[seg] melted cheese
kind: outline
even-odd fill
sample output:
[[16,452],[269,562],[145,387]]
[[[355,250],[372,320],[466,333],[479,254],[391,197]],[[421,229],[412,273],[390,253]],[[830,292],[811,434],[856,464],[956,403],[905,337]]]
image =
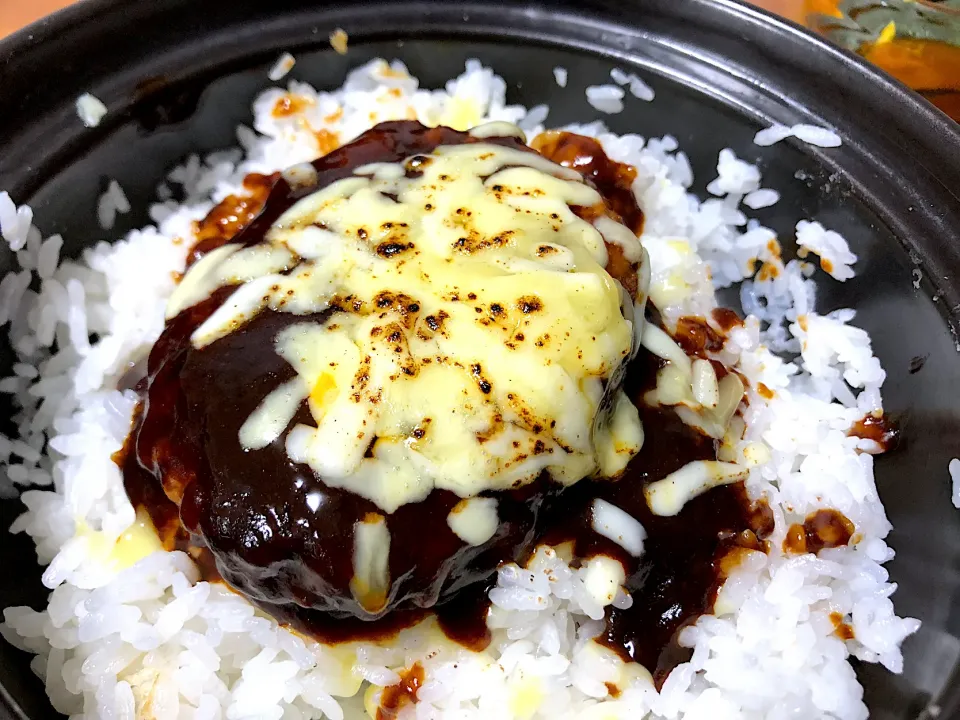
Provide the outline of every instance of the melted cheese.
[[619,589],[624,585],[626,577],[623,565],[617,560],[601,555],[590,558],[584,563],[583,584],[587,594],[602,607],[610,605],[615,599]]
[[137,508],[135,521],[119,537],[114,540],[105,532],[92,529],[81,519],[76,520],[76,536],[87,539],[87,551],[90,556],[98,559],[108,568],[114,571],[120,571],[131,567],[145,557],[164,549],[157,532],[147,512],[142,508]]
[[510,677],[507,683],[507,691],[511,715],[518,720],[528,720],[536,715],[546,697],[543,679],[534,674],[526,672],[521,666]]
[[371,614],[381,611],[387,604],[387,592],[390,586],[389,563],[390,534],[383,516],[371,512],[361,521],[357,523],[354,530],[353,577],[350,583],[351,592],[360,605]]
[[[338,309],[324,322],[295,323],[277,337],[276,350],[298,371],[297,382],[269,394],[241,430],[241,443],[250,450],[274,441],[306,397],[316,426],[299,425],[285,439],[290,458],[307,464],[331,486],[346,488],[375,502],[385,513],[425,498],[433,488],[449,489],[464,498],[526,484],[546,469],[556,481],[569,484],[591,474],[617,475],[642,444],[637,411],[622,393],[612,398],[614,411],[596,422],[604,382],[634,351],[634,326],[622,310],[622,288],[606,271],[606,241],[621,245],[627,258],[640,262],[644,251],[631,231],[602,215],[595,225],[576,216],[569,206],[598,206],[603,198],[576,173],[536,154],[485,143],[440,147],[425,160],[412,158],[402,163],[374,163],[298,202],[273,225],[263,244],[246,249],[232,244],[209,254],[189,270],[167,308],[170,317],[228,283],[243,284],[190,338],[198,349],[236,330],[265,307],[300,315]],[[492,127],[478,133],[504,134],[504,128]]]
[[662,479],[648,485],[644,490],[648,506],[656,516],[676,516],[687,502],[714,487],[739,481],[745,479],[749,472],[749,468],[736,464],[717,461],[693,461]]
[[499,525],[496,499],[483,497],[472,497],[460,501],[450,512],[447,519],[448,525],[459,538],[469,545],[476,546],[482,545],[493,537]]
[[622,509],[601,498],[596,498],[592,505],[592,513],[591,526],[596,533],[611,540],[619,545],[635,557],[639,557],[643,555],[646,532],[641,523]]

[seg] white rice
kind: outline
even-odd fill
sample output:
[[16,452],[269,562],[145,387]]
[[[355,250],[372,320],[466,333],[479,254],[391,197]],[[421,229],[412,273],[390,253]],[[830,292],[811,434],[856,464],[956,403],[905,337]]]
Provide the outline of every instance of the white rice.
[[6,192],[0,192],[0,234],[9,245],[11,250],[16,252],[22,250],[26,244],[32,225],[33,213],[29,207],[17,207]]
[[743,200],[743,204],[749,208],[754,210],[772,206],[779,201],[780,196],[777,191],[769,189],[757,189],[746,194]]
[[786,126],[779,124],[774,125],[757,132],[754,138],[754,144],[761,146],[770,146],[793,135],[791,127]]
[[106,115],[108,110],[104,103],[90,93],[85,93],[76,100],[76,107],[77,113],[85,126],[90,128],[98,126],[101,121]]
[[548,116],[549,110],[549,106],[545,104],[539,104],[531,108],[519,123],[519,127],[526,132],[532,132],[542,127]]
[[280,80],[288,74],[293,68],[296,62],[294,56],[287,52],[281,55],[268,73],[268,77],[271,81],[276,82]]
[[655,94],[652,88],[643,81],[639,76],[634,73],[628,73],[618,68],[613,68],[610,73],[612,79],[619,85],[624,86],[628,86],[631,94],[637,98],[648,102],[655,99]]
[[804,142],[821,147],[837,147],[842,144],[842,140],[836,133],[829,129],[807,124],[799,124],[793,126],[792,130],[794,137]]
[[[636,166],[635,192],[646,215],[643,242],[651,257],[652,300],[668,323],[685,314],[706,314],[717,305],[713,289],[740,282],[746,325],[733,331],[720,356],[751,382],[744,440],[730,451],[751,469],[746,485],[752,498],[767,497],[776,521],[771,554],[749,553],[720,594],[716,611],[684,630],[679,640],[693,652],[657,693],[648,676],[590,640],[602,629],[603,604],[589,588],[589,567],[572,569],[553,550],[542,548],[526,569],[509,563],[500,569],[488,623],[494,638],[485,653],[474,653],[447,642],[431,624],[401,633],[395,641],[327,648],[286,631],[234,593],[203,581],[186,554],[157,552],[135,562],[118,555],[116,541],[136,519],[111,454],[122,446],[136,401],[134,393],[114,390],[117,379],[143,358],[163,327],[163,309],[193,238],[193,224],[228,194],[240,192],[244,175],[281,169],[316,156],[320,129],[346,142],[375,122],[414,115],[423,122],[469,127],[487,119],[539,124],[543,118],[505,103],[505,82],[475,60],[443,90],[423,90],[399,62],[374,61],[350,73],[343,88],[328,94],[298,82],[264,92],[254,104],[254,129],[237,129],[241,150],[190,158],[165,179],[183,190],[182,204],[166,197],[149,209],[155,224],[56,264],[62,242],[55,236],[43,241],[28,208],[18,208],[0,192],[0,231],[25,269],[0,281],[0,313],[18,357],[13,376],[0,380],[0,390],[14,396],[18,439],[0,437],[0,493],[18,492],[27,509],[10,530],[31,535],[51,594],[46,609],[7,608],[0,631],[11,642],[36,654],[33,664],[57,710],[77,718],[360,718],[375,710],[378,688],[398,682],[401,670],[419,661],[427,674],[416,703],[401,710],[402,720],[444,718],[826,718],[860,720],[868,716],[849,656],[902,671],[900,644],[920,623],[895,616],[884,564],[894,556],[884,540],[890,529],[874,483],[870,442],[846,434],[865,413],[882,408],[880,391],[885,375],[851,309],[818,314],[810,263],[782,263],[775,234],[738,209],[751,193],[762,193],[760,172],[723,149],[710,199],[702,202],[688,192],[693,174],[674,137],[612,136],[600,122],[570,128],[599,138],[611,158]],[[821,506],[839,509],[857,526],[857,542],[813,555],[788,556],[779,552],[788,527]],[[829,260],[836,276],[851,274],[854,257],[841,236],[801,220],[796,232],[803,247]],[[599,518],[605,531],[642,553],[642,531],[613,512]],[[622,105],[623,89],[609,85],[586,91],[599,111]],[[270,111],[287,91],[304,99],[302,114],[277,118]],[[834,635],[835,616],[852,628],[854,640]],[[632,599],[620,589],[608,602],[626,608]],[[950,463],[956,502],[960,462]],[[759,262],[774,270],[751,280]]]
[[623,100],[625,93],[621,88],[615,85],[605,85],[588,86],[585,91],[588,103],[594,108],[599,111],[608,114],[616,114],[623,110]]
[[797,223],[796,234],[799,256],[804,257],[809,253],[813,253],[819,256],[821,267],[837,280],[844,281],[853,277],[854,273],[851,266],[856,262],[857,256],[850,251],[846,241],[842,236],[834,231],[825,229],[820,223],[802,220]]
[[809,124],[798,124],[790,127],[779,124],[774,125],[760,131],[754,136],[754,144],[761,146],[769,146],[793,136],[806,143],[821,147],[839,147],[842,143],[841,137],[832,130]]
[[954,458],[949,462],[948,469],[951,479],[952,499],[952,503],[960,510],[960,459]]
[[557,85],[562,88],[566,88],[568,77],[568,72],[566,68],[559,66],[553,69],[554,78]]
[[101,227],[108,230],[113,228],[118,214],[125,214],[129,212],[131,207],[129,202],[119,183],[115,180],[111,180],[106,190],[98,199],[97,212],[98,221]]
[[731,149],[727,148],[720,151],[717,168],[718,177],[707,186],[708,192],[715,195],[735,194],[744,195],[751,193],[759,189],[760,175],[758,168],[737,158]]

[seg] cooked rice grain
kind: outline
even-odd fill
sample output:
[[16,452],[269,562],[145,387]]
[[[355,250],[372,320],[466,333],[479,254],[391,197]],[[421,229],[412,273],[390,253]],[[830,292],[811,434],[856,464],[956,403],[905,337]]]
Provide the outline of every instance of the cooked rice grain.
[[586,95],[588,103],[598,111],[609,114],[615,114],[621,112],[624,106],[623,103],[624,91],[618,86],[606,84],[608,85],[602,85],[590,86],[586,88]]
[[108,110],[104,103],[90,93],[85,93],[76,100],[76,109],[78,115],[86,127],[91,128],[98,126],[103,118],[107,115]]

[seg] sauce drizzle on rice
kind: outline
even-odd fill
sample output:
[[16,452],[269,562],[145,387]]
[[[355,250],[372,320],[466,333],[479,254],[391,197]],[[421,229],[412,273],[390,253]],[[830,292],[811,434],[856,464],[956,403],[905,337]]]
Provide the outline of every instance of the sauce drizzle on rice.
[[601,190],[610,207],[626,225],[638,236],[643,233],[644,217],[638,206],[632,188],[637,172],[634,167],[614,161],[607,156],[599,142],[595,139],[563,131],[546,131],[532,140],[531,146],[545,157],[562,166],[574,169]]
[[876,443],[881,453],[887,453],[897,448],[901,438],[901,432],[897,423],[886,414],[869,414],[855,423],[849,431],[848,435],[870,440]]
[[243,180],[243,188],[248,191],[245,195],[230,195],[213,208],[204,219],[198,222],[196,228],[196,241],[189,259],[190,266],[205,254],[223,245],[254,220],[262,210],[279,174],[266,175],[251,173]]
[[855,634],[851,625],[845,622],[843,614],[836,612],[832,612],[829,617],[834,627],[834,634],[842,640],[851,640],[855,638]]
[[820,509],[807,516],[803,523],[795,523],[789,527],[783,545],[784,552],[792,554],[818,553],[822,550],[844,546],[849,543],[855,532],[855,525],[839,511],[834,509]]
[[398,683],[387,687],[383,689],[377,713],[377,720],[393,720],[398,717],[400,712],[405,706],[416,703],[418,699],[418,693],[424,682],[425,676],[423,666],[418,661],[402,672]]

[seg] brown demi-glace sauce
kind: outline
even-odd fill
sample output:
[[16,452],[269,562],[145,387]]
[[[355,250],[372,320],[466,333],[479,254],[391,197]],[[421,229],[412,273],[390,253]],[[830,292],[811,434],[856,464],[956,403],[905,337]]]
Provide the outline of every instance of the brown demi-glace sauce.
[[418,693],[424,682],[425,678],[424,670],[421,663],[417,662],[402,672],[400,682],[384,689],[381,696],[377,713],[377,720],[393,720],[398,717],[400,710],[406,705],[416,703],[418,699]]
[[898,446],[901,436],[900,429],[895,421],[885,414],[875,414],[871,413],[854,423],[850,430],[848,435],[871,440],[877,444],[881,452],[890,452]]
[[706,322],[704,318],[685,316],[680,318],[677,322],[674,338],[687,355],[700,357],[707,357],[707,353],[716,353],[721,350],[726,339],[726,334],[743,323],[736,313],[726,308],[718,308],[711,311],[712,318],[719,331]]
[[534,138],[530,146],[557,164],[574,169],[598,188],[603,194],[608,207],[616,213],[619,219],[637,235],[642,234],[644,217],[637,204],[632,185],[638,174],[634,167],[611,160],[604,152],[599,142],[592,138],[561,131],[548,131]]
[[855,634],[852,627],[844,621],[844,616],[838,612],[832,612],[829,617],[834,627],[834,635],[843,640],[850,640],[855,638]]
[[[168,546],[188,549],[208,578],[221,578],[282,623],[326,642],[387,636],[422,619],[429,609],[450,637],[478,650],[488,643],[486,594],[500,562],[525,561],[539,543],[573,542],[579,559],[603,553],[623,561],[633,607],[609,612],[601,642],[647,667],[660,683],[684,655],[674,642],[678,629],[711,610],[723,578],[744,550],[761,549],[774,524],[768,507],[749,505],[742,483],[716,488],[689,502],[676,517],[655,517],[648,510],[642,488],[695,459],[716,459],[715,442],[680,422],[672,411],[645,407],[641,395],[653,385],[659,361],[641,354],[627,372],[627,391],[640,409],[646,435],[644,447],[619,480],[583,480],[563,493],[546,477],[518,491],[498,494],[501,528],[491,541],[478,548],[467,548],[442,522],[459,498],[446,491],[433,491],[424,502],[405,505],[389,516],[391,596],[382,618],[368,620],[349,595],[353,522],[378,508],[361,497],[326,486],[311,470],[288,460],[282,441],[257,451],[244,452],[237,439],[240,426],[267,393],[295,373],[274,351],[272,339],[281,328],[305,318],[265,311],[236,331],[198,352],[189,343],[189,334],[233,291],[227,287],[171,320],[151,352],[147,377],[138,387],[143,402],[124,454],[119,456],[130,501],[147,509]],[[382,124],[353,143],[314,162],[319,179],[316,187],[294,189],[278,176],[269,197],[252,200],[236,211],[221,207],[194,250],[194,259],[227,242],[257,244],[277,218],[301,197],[351,174],[353,168],[371,162],[395,161],[445,145],[474,141],[469,136],[446,128],[427,129],[413,121]],[[643,214],[626,200],[633,169],[608,160],[595,140],[562,134],[538,145],[546,156],[583,171],[608,200],[607,211],[639,229]],[[645,553],[639,561],[590,529],[590,507],[601,496],[636,517],[647,530]],[[611,251],[611,274],[629,284],[631,266]],[[307,511],[306,494],[319,492],[321,512]],[[716,339],[700,329],[696,341],[701,351]],[[736,325],[736,316],[714,319],[722,327]],[[305,407],[292,422],[312,422]],[[524,147],[510,137],[486,141]],[[235,236],[233,222],[245,227]]]
[[850,542],[855,530],[854,524],[839,511],[832,509],[820,509],[807,516],[802,524],[797,522],[789,527],[783,543],[784,552],[793,554],[818,553],[822,550],[844,546]]
[[279,174],[267,175],[252,173],[246,176],[243,182],[243,186],[247,193],[243,195],[230,195],[213,208],[204,219],[196,224],[196,241],[192,255],[193,260],[199,257],[205,252],[223,243],[224,239],[229,239],[253,221],[261,211]]

